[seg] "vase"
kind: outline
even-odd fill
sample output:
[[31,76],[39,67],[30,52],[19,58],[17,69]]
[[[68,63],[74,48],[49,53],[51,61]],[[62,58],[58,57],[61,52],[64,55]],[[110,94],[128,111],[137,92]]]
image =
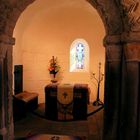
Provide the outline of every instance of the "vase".
[[57,81],[56,76],[56,74],[50,74],[51,78],[51,82],[54,83],[58,82]]

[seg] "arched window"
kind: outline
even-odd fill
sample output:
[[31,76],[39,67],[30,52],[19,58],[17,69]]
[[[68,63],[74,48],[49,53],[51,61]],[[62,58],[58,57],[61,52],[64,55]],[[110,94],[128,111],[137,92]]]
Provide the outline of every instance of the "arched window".
[[76,40],[72,42],[70,49],[70,72],[88,72],[89,68],[89,47],[87,42],[83,39],[76,39]]

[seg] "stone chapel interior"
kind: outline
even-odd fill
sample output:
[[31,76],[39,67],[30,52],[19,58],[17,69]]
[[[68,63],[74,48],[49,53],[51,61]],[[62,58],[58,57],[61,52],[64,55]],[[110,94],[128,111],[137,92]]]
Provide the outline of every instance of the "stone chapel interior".
[[[53,56],[56,57],[60,66],[60,70],[56,75],[57,80],[59,84],[68,83],[74,83],[87,84],[90,90],[89,101],[92,105],[92,101],[96,100],[98,85],[93,77],[93,72],[98,80],[99,75],[99,64],[101,64],[101,72],[104,73],[105,54],[105,50],[103,44],[103,39],[105,35],[105,31],[103,23],[99,15],[95,9],[87,2],[83,0],[77,1],[64,1],[60,3],[59,1],[49,1],[38,0],[26,8],[19,18],[16,24],[14,31],[13,36],[16,40],[16,42],[13,48],[13,73],[16,74],[16,67],[22,66],[22,70],[23,74],[22,83],[23,84],[22,91],[26,91],[30,93],[38,93],[38,104],[45,103],[45,86],[51,82],[50,74],[48,69],[50,64],[50,60]],[[83,71],[77,71],[71,70],[71,66],[70,64],[74,56],[73,55],[71,59],[71,54],[72,48],[77,42],[82,43],[85,48],[84,55],[84,61],[83,63],[84,67],[87,66]],[[102,81],[100,88],[100,97],[103,102],[104,90],[104,81]],[[19,89],[14,89],[15,93],[18,94],[22,92],[15,91]],[[19,77],[12,82],[15,83]],[[15,86],[13,84],[13,89]]]
[[[109,0],[105,1],[101,0],[14,0],[1,0],[0,5],[0,94],[0,139],[5,140],[13,140],[20,132],[23,134],[28,129],[27,137],[31,134],[28,128],[23,131],[15,131],[19,128],[23,128],[22,123],[27,124],[23,127],[30,124],[27,120],[38,117],[37,120],[41,120],[44,126],[43,122],[51,120],[52,126],[46,125],[47,130],[58,128],[55,122],[59,125],[59,118],[62,126],[69,122],[74,124],[82,120],[87,123],[81,126],[75,125],[78,130],[73,133],[74,129],[67,126],[71,133],[77,134],[88,131],[87,134],[90,140],[94,139],[101,140],[140,140],[140,98],[139,94],[140,88],[140,49],[139,45],[140,39],[140,4],[139,0]],[[38,125],[32,129],[44,132]],[[69,132],[68,131],[58,131],[62,134]],[[101,104],[96,104],[97,98]],[[91,117],[95,122],[91,123]],[[55,68],[51,65],[58,65]],[[69,91],[66,92],[67,85]],[[67,117],[73,118],[67,120]]]

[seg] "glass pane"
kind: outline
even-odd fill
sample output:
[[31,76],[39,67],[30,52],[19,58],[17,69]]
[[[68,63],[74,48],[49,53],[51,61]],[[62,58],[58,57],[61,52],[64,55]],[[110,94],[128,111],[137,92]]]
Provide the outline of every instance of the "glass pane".
[[84,69],[84,58],[85,54],[84,49],[84,45],[82,43],[78,43],[76,47],[76,69]]

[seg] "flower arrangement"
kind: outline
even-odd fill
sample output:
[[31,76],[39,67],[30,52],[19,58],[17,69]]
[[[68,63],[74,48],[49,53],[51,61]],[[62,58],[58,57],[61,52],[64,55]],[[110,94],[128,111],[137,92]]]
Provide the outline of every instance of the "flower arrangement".
[[58,65],[57,56],[56,59],[53,55],[51,60],[50,58],[50,62],[49,60],[50,64],[48,69],[50,74],[54,74],[54,78],[57,72],[59,72],[60,66]]

